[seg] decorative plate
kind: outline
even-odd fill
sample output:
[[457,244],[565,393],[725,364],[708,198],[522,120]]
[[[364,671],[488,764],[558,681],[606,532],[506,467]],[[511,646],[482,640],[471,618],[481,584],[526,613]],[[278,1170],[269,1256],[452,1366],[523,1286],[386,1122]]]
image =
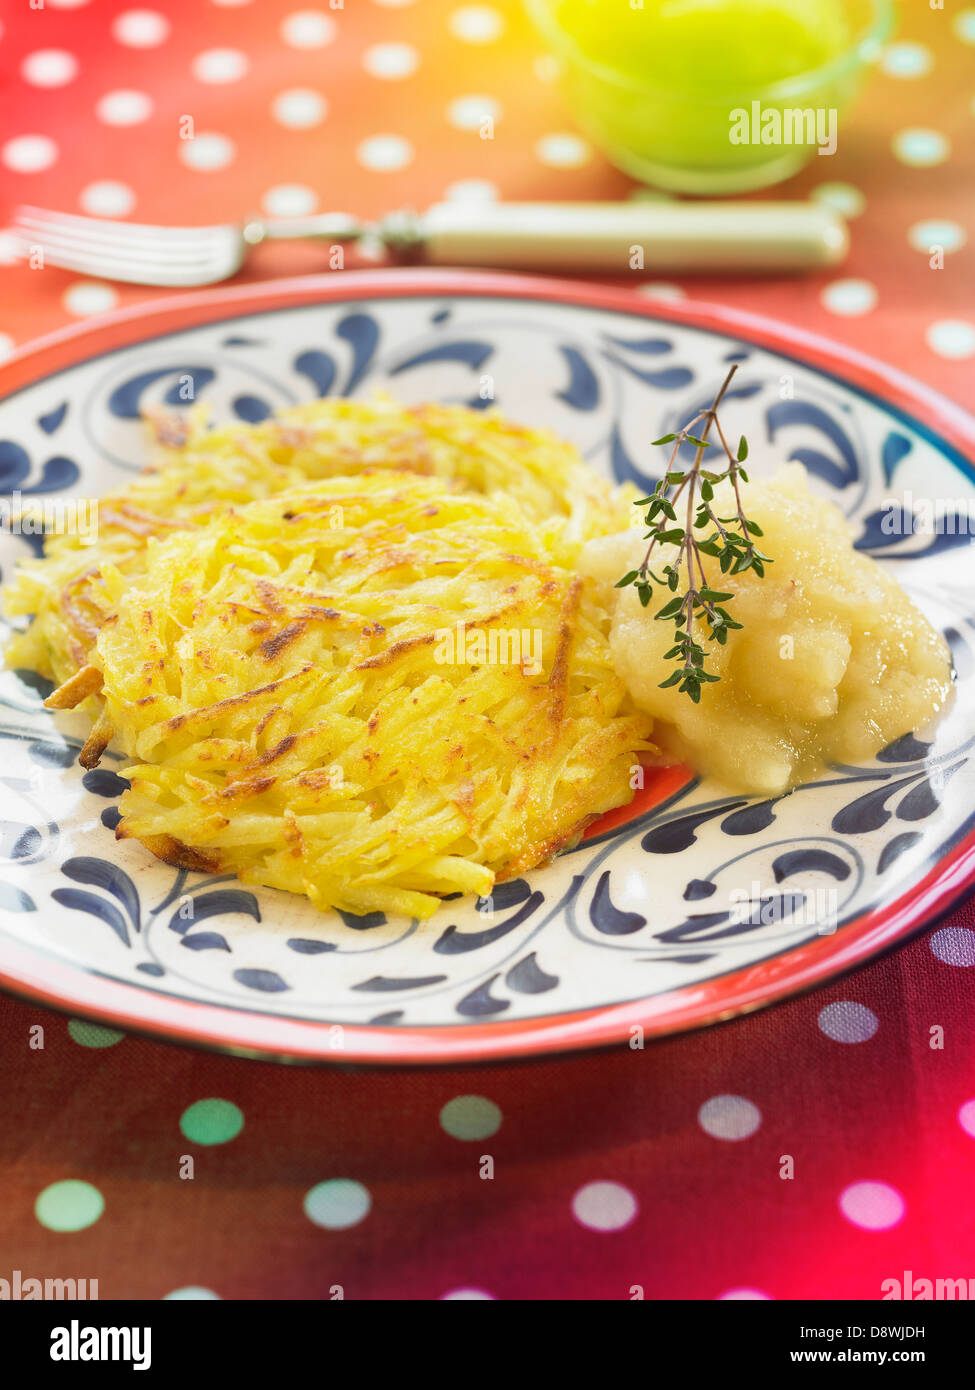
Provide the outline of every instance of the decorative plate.
[[[413,1063],[515,1056],[629,1041],[723,1019],[820,983],[890,947],[954,902],[975,876],[975,705],[971,699],[975,621],[975,550],[968,545],[975,508],[975,426],[955,407],[889,369],[797,330],[708,306],[654,302],[623,292],[505,275],[374,272],[203,292],[129,310],[45,339],[0,371],[0,491],[96,498],[144,463],[139,409],[161,401],[179,407],[187,376],[218,419],[258,420],[276,407],[307,398],[387,390],[404,401],[496,402],[509,417],[559,430],[599,469],[650,489],[659,460],[647,444],[708,404],[732,360],[741,363],[727,403],[726,428],[749,435],[756,475],[796,458],[855,524],[858,545],[888,566],[952,644],[960,684],[950,713],[934,729],[914,731],[864,766],[839,766],[783,799],[750,800],[675,768],[656,775],[629,807],[603,818],[576,849],[497,891],[491,903],[455,898],[429,922],[319,913],[301,898],[168,868],[133,841],[115,842],[119,758],[87,774],[75,762],[83,728],[42,710],[43,684],[25,672],[0,677],[3,807],[0,877],[0,983],[15,993],[88,1017],[178,1040],[279,1058]],[[910,496],[949,499],[948,521],[933,532],[910,514]],[[4,571],[33,539],[5,532],[0,538]],[[906,523],[890,533],[886,500],[907,497]]]

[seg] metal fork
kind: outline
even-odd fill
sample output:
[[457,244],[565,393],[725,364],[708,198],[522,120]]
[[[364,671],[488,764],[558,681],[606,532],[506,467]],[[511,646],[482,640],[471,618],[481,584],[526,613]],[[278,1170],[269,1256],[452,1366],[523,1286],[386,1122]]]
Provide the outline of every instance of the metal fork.
[[164,227],[98,219],[23,206],[16,210],[10,230],[23,257],[97,278],[168,287],[189,287],[215,283],[237,273],[252,248],[266,240],[318,239],[333,245],[368,239],[399,262],[421,260],[434,264],[523,268],[552,272],[579,269],[612,274],[667,271],[735,271],[780,273],[836,264],[847,253],[848,237],[844,221],[825,206],[811,202],[680,202],[638,200],[614,203],[531,203],[453,202],[436,204],[421,215],[403,210],[370,225],[344,213],[196,227]]
[[235,274],[242,266],[250,249],[266,239],[317,238],[336,244],[359,239],[365,231],[362,222],[341,213],[304,218],[192,227],[168,227],[112,221],[21,206],[16,209],[9,231],[16,238],[22,258],[41,255],[45,263],[97,278],[170,287],[190,287],[218,282]]

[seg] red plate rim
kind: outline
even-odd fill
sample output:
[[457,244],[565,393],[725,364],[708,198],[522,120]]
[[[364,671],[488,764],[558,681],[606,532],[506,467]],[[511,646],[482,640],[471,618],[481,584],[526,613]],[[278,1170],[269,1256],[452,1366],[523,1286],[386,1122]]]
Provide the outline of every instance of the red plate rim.
[[[638,1028],[646,1039],[719,1022],[826,983],[897,944],[954,905],[975,880],[975,834],[970,834],[904,894],[848,923],[837,936],[824,936],[776,957],[704,983],[625,1003],[542,1018],[463,1025],[388,1027],[342,1024],[344,1046],[336,1050],[328,1021],[303,1021],[180,999],[45,958],[19,943],[6,942],[0,962],[0,986],[12,993],[52,1008],[165,1040],[245,1055],[306,1062],[361,1062],[405,1065],[489,1061],[628,1043]],[[0,401],[55,372],[105,352],[206,323],[319,302],[439,295],[528,299],[610,311],[718,331],[796,359],[903,411],[914,425],[931,431],[975,466],[975,420],[947,398],[863,353],[778,321],[704,302],[658,300],[625,290],[574,281],[485,272],[412,269],[350,272],[204,290],[128,307],[45,336],[19,350],[0,367]]]

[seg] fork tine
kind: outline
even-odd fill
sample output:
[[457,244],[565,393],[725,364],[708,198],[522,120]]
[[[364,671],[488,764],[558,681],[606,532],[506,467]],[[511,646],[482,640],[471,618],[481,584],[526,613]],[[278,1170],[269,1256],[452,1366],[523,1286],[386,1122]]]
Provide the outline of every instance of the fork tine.
[[14,221],[41,228],[55,227],[83,239],[92,239],[103,243],[105,239],[135,242],[191,243],[208,241],[216,234],[238,236],[238,229],[230,224],[183,227],[172,227],[119,221],[44,210],[28,205],[21,205],[14,210]]
[[165,275],[167,279],[216,274],[217,262],[204,257],[176,262],[105,254],[97,255],[69,246],[50,244],[42,247],[45,264],[78,271],[92,276],[111,279],[116,277],[139,283],[158,275]]
[[201,259],[192,263],[170,264],[159,261],[152,262],[143,258],[129,259],[80,251],[76,248],[43,245],[45,263],[90,277],[139,284],[150,284],[171,287],[201,285],[225,278],[234,271],[235,267],[225,262],[221,264]]
[[152,268],[142,263],[128,267],[116,261],[95,262],[91,258],[60,254],[47,257],[47,264],[88,278],[123,283],[170,288],[189,288],[215,283],[234,273],[234,267],[225,265],[221,267],[204,266],[190,270],[177,270],[158,267]]
[[[38,241],[56,240],[61,243],[104,250],[108,248],[131,251],[138,254],[184,255],[202,249],[206,251],[213,246],[217,236],[236,235],[233,229],[227,228],[200,229],[195,236],[168,237],[163,229],[155,229],[157,235],[134,233],[134,229],[122,228],[119,235],[118,224],[106,224],[104,228],[97,224],[93,228],[52,219],[45,220],[17,216],[11,228],[16,234],[28,236]],[[151,233],[152,229],[146,228],[145,233]]]
[[46,252],[75,253],[99,259],[147,262],[151,258],[171,264],[190,264],[211,259],[213,246],[202,241],[195,244],[168,247],[163,243],[143,243],[82,241],[52,226],[41,229],[16,223],[9,230],[22,242],[40,246]]
[[165,228],[97,219],[22,206],[16,210],[10,230],[20,244],[21,255],[28,256],[32,247],[39,246],[47,263],[87,275],[130,282],[178,287],[212,283],[233,274],[243,261],[244,247],[239,229],[229,225],[189,228]]

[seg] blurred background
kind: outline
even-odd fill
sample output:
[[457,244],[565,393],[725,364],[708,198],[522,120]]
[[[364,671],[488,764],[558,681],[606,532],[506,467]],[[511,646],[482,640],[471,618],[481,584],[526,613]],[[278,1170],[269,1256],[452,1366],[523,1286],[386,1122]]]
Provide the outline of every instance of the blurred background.
[[[17,202],[144,222],[193,223],[339,209],[367,217],[447,199],[576,200],[664,197],[614,166],[593,137],[608,143],[618,159],[679,183],[682,163],[709,158],[717,129],[707,107],[719,94],[720,130],[733,95],[773,94],[782,75],[797,74],[787,100],[839,108],[836,153],[811,156],[801,172],[751,197],[823,200],[849,218],[853,244],[846,264],[802,278],[618,276],[653,296],[691,295],[797,322],[880,356],[964,401],[975,354],[975,250],[969,241],[975,161],[975,7],[910,0],[899,7],[867,0],[701,0],[677,5],[635,0],[530,0],[534,21],[521,3],[460,4],[453,0],[323,0],[308,9],[287,0],[164,0],[139,8],[118,0],[45,0],[44,9],[6,6],[0,43],[0,225]],[[5,351],[76,317],[149,297],[151,290],[87,283],[56,269],[40,275],[15,265],[10,239],[0,240],[0,340]],[[248,279],[328,269],[325,248],[304,244],[261,248],[244,273]],[[802,72],[826,66],[829,81],[802,81]],[[863,59],[870,60],[861,93],[850,111]],[[942,268],[930,268],[932,245],[942,247]],[[754,156],[725,142],[728,159]],[[181,139],[189,119],[195,139]]]

